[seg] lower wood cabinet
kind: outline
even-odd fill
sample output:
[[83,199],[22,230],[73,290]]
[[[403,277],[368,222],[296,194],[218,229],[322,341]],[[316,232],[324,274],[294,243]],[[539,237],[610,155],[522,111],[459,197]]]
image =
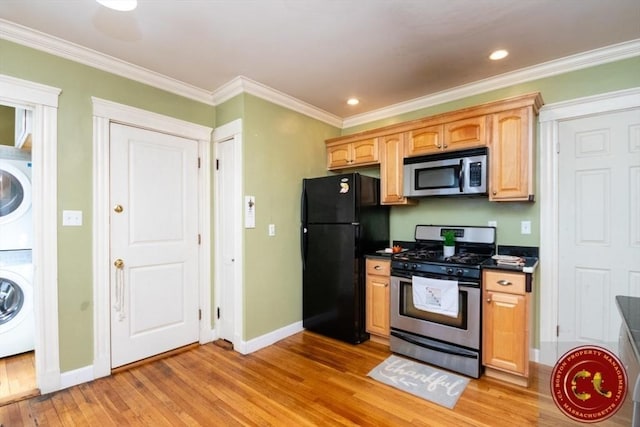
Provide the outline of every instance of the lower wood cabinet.
[[483,270],[483,363],[486,375],[524,386],[528,386],[529,370],[530,318],[530,294],[525,291],[526,278],[525,273],[510,272],[497,270]]
[[388,340],[390,332],[390,326],[389,315],[390,309],[389,305],[390,301],[390,260],[374,258],[366,258],[366,330],[370,333],[373,340],[377,338],[384,340]]

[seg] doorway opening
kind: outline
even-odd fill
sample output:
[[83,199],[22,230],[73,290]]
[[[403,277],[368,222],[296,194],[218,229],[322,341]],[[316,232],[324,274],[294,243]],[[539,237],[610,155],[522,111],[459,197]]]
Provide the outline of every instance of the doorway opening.
[[[23,149],[30,148],[29,162],[23,164],[26,168],[22,175],[30,175],[31,211],[36,213],[25,227],[32,233],[33,239],[24,238],[19,231],[3,249],[11,250],[16,244],[25,252],[12,254],[9,261],[3,261],[3,269],[20,268],[12,281],[16,283],[26,278],[32,284],[31,313],[33,321],[33,350],[28,350],[26,357],[18,363],[26,366],[24,376],[34,376],[35,392],[49,393],[61,388],[58,333],[57,276],[57,108],[60,89],[55,88],[0,74],[0,102],[6,114],[13,116],[13,147],[7,147],[14,154],[25,154]],[[15,181],[10,184],[4,182],[2,190],[8,198],[13,192]],[[26,347],[16,346],[17,351],[21,351],[32,346],[30,342]],[[22,305],[30,300],[23,294]],[[15,152],[17,138],[20,152]],[[7,391],[7,395],[15,396],[13,391]],[[12,301],[18,301],[14,291]],[[17,399],[24,397],[19,391]],[[13,353],[11,363],[15,362]]]

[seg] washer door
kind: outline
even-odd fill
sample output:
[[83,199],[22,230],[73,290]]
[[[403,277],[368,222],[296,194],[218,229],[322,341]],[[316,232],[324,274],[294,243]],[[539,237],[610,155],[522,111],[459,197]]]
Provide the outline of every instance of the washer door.
[[10,164],[0,161],[0,224],[4,224],[12,221],[18,218],[28,210],[31,205],[31,185],[27,176],[17,168]]
[[24,305],[25,295],[21,287],[14,281],[4,277],[0,277],[0,326],[7,324],[12,320],[17,317]]

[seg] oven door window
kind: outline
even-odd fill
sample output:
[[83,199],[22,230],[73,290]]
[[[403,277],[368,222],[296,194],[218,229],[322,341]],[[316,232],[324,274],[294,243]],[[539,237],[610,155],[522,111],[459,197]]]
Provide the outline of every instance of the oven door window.
[[423,190],[449,188],[458,188],[460,185],[459,181],[460,171],[460,165],[456,163],[451,165],[418,169],[415,172],[415,190]]
[[421,320],[437,323],[465,330],[467,329],[467,292],[459,289],[458,316],[454,317],[422,310],[415,307],[413,301],[413,295],[411,282],[403,281],[400,281],[400,300],[399,315],[406,316]]

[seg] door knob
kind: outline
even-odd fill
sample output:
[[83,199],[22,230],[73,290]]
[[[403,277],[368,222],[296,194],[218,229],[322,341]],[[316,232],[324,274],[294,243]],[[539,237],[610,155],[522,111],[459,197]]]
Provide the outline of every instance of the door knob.
[[118,269],[122,269],[124,266],[124,261],[121,259],[116,259],[114,262],[114,266]]
[[123,212],[123,208],[122,205],[118,204],[114,207],[114,211],[117,213],[119,213]]

